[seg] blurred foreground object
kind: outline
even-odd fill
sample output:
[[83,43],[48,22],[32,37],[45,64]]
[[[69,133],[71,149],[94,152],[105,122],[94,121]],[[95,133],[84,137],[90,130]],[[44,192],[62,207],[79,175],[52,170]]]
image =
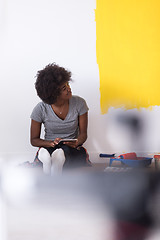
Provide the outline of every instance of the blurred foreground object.
[[1,187],[6,206],[7,227],[6,238],[1,240],[35,240],[39,239],[52,240],[67,240],[78,239],[86,240],[90,239],[95,240],[106,240],[106,229],[109,239],[113,237],[114,222],[111,218],[110,209],[106,214],[106,207],[103,201],[100,197],[95,195],[91,180],[88,176],[80,178],[80,176],[74,177],[72,175],[68,174],[61,176],[53,177],[45,176],[42,172],[27,168],[17,167],[19,168],[6,168],[2,174],[2,182]]
[[144,240],[151,236],[152,232],[160,227],[160,208],[159,203],[160,175],[158,171],[150,173],[138,170],[133,172],[119,173],[108,173],[104,172],[91,174],[77,173],[77,175],[68,173],[55,177],[45,176],[42,172],[35,169],[24,169],[20,167],[6,170],[1,175],[1,188],[6,207],[7,228],[7,240],[39,240],[43,239],[48,240],[73,240],[71,239],[86,240],[90,239],[95,240]]

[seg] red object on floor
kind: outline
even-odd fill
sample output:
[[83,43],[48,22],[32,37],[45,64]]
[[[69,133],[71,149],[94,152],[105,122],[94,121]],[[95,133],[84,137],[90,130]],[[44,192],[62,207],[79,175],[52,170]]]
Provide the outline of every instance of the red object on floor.
[[135,152],[131,152],[131,153],[122,154],[118,157],[125,159],[137,159],[137,156]]
[[159,160],[160,156],[160,155],[154,155],[154,158],[158,158]]

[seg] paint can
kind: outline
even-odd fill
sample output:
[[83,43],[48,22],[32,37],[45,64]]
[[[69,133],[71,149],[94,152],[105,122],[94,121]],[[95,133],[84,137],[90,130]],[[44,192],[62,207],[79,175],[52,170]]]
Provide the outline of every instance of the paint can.
[[155,169],[160,169],[160,155],[154,155],[155,167]]

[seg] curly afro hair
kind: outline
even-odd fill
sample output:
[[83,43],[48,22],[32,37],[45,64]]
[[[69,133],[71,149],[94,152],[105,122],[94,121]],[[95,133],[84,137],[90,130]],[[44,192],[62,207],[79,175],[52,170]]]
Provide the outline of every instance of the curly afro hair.
[[60,94],[60,87],[62,84],[71,80],[71,72],[62,67],[59,66],[54,63],[50,64],[48,64],[45,68],[37,72],[35,86],[37,93],[37,94],[41,99],[44,102],[51,105],[52,104],[53,104],[56,102],[57,98]]

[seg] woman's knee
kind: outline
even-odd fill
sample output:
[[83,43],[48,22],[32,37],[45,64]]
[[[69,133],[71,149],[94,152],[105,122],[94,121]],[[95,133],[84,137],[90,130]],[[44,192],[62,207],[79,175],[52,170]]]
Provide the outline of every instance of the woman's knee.
[[53,164],[56,163],[62,165],[63,165],[65,161],[65,157],[64,152],[62,149],[57,149],[52,153],[51,158]]
[[39,151],[38,155],[38,159],[44,164],[51,164],[51,158],[49,153],[45,148],[41,148]]

